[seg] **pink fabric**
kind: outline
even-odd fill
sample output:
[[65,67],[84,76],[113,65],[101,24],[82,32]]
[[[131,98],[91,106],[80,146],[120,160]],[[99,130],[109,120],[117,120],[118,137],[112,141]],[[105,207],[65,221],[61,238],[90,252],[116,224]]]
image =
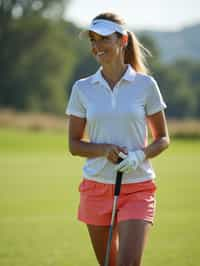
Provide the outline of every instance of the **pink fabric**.
[[[78,219],[83,222],[88,224],[99,225],[110,225],[114,195],[114,189],[115,185],[111,184],[106,184],[93,181],[85,179],[84,178],[79,187],[80,197],[80,203],[78,211]],[[156,205],[155,196],[156,186],[153,180],[149,181],[129,184],[122,184],[117,206],[116,223],[126,220],[133,219],[139,219],[147,221],[153,223],[155,211],[155,203]]]

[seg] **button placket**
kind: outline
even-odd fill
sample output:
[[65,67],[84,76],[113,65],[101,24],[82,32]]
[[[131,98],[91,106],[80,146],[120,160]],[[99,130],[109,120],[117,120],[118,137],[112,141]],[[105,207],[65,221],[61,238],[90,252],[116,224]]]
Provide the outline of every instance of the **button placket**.
[[111,100],[112,108],[115,108],[116,106],[116,99],[114,93],[111,93]]
[[113,91],[111,91],[111,98],[112,108],[116,108],[117,99],[118,89],[118,83],[113,89]]
[[119,84],[115,84],[117,85],[111,89],[107,82],[105,81],[104,80],[103,85],[108,93],[109,93],[111,100],[111,105],[114,110],[116,107],[116,99],[117,97]]

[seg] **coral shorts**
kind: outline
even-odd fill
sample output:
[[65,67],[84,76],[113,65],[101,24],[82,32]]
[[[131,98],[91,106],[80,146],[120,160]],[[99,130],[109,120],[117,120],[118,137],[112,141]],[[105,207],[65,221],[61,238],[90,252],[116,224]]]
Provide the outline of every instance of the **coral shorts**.
[[[115,184],[107,184],[101,183],[94,181],[83,179],[79,186],[80,198],[80,203],[78,211],[78,219],[83,222],[87,224],[100,225],[110,225],[112,212]],[[116,219],[116,223],[127,220],[134,219],[138,219],[147,221],[153,224],[154,217],[155,211],[155,203],[156,205],[155,196],[156,186],[153,180],[143,182],[127,184],[122,184],[120,194],[118,198],[117,206]]]

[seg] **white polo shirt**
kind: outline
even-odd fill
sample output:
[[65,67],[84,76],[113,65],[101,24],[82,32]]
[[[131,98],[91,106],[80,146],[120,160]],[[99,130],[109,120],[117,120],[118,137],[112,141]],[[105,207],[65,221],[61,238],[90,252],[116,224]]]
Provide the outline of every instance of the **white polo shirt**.
[[[127,70],[120,80],[112,90],[101,74],[101,68],[93,75],[75,82],[65,114],[76,116],[82,118],[86,118],[86,129],[91,143],[103,143],[114,144],[125,147],[130,151],[141,149],[147,146],[148,136],[146,116],[154,114],[162,110],[166,107],[157,84],[153,77],[143,74],[137,72],[129,65]],[[87,179],[93,180],[98,182],[114,184],[116,177],[116,172],[113,164],[104,157],[96,157],[98,158],[87,159],[83,169],[83,176]],[[155,174],[149,160],[145,160],[135,171],[123,175],[122,183],[134,183],[146,181],[155,178]]]

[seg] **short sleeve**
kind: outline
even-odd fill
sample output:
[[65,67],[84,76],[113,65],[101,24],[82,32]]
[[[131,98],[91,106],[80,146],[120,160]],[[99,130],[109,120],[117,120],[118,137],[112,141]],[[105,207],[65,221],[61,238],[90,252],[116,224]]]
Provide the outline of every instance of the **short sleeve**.
[[70,95],[69,101],[66,110],[65,114],[66,113],[68,115],[73,115],[83,118],[87,117],[86,116],[86,110],[83,103],[83,98],[81,96],[81,92],[78,86],[77,87],[77,83],[75,83],[72,88],[71,97]]
[[151,76],[151,84],[147,89],[146,105],[145,106],[146,115],[152,115],[163,110],[167,107],[164,101],[157,83]]

